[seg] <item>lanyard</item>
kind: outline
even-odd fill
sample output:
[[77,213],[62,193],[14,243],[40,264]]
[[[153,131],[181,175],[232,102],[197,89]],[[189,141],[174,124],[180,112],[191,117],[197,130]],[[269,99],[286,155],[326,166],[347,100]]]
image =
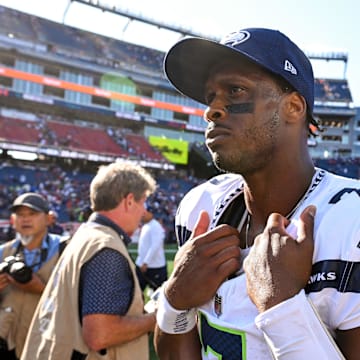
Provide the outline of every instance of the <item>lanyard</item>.
[[[49,241],[49,234],[47,234],[45,241],[47,246],[45,247],[42,246],[40,250],[40,257],[39,262],[35,263],[35,260],[34,260],[33,264],[25,264],[34,270],[35,266],[39,266],[40,269],[42,263],[44,263],[47,258],[48,253]],[[25,262],[24,246],[23,245],[20,241],[16,249],[16,255],[20,255],[24,262]],[[35,259],[37,258],[39,257],[35,255]]]

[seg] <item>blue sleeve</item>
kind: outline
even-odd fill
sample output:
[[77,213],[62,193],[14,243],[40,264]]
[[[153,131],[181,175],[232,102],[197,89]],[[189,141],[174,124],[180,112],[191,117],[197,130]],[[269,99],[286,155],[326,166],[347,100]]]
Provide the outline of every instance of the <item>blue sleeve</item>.
[[54,256],[58,254],[59,250],[60,237],[58,235],[52,234],[48,234],[49,238],[48,245],[48,251],[46,261],[47,261],[53,257]]
[[79,307],[80,319],[85,315],[97,313],[107,314],[126,315],[132,300],[134,287],[134,280],[127,260],[122,254],[115,250],[109,248],[105,248],[92,257],[81,269],[80,275],[79,296]]

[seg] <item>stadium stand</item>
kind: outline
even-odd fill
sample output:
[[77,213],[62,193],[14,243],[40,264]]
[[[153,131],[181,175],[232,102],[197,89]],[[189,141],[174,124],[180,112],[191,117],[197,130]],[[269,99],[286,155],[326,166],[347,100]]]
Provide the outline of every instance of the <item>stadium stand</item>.
[[[89,184],[95,173],[73,168],[65,169],[58,165],[37,165],[24,162],[5,161],[0,168],[0,219],[4,219],[0,224],[0,242],[7,228],[8,220],[10,215],[9,208],[12,202],[19,194],[30,191],[38,192],[47,198],[52,209],[58,213],[60,222],[68,232],[72,233],[76,228],[76,224],[81,222],[80,216],[82,209],[88,206],[88,197]],[[183,172],[166,172],[156,171],[156,176],[159,186],[158,190],[148,201],[155,210],[155,214],[163,223],[167,232],[167,242],[175,242],[173,230],[174,218],[178,202],[190,188],[203,180],[188,176]]]
[[37,127],[36,129],[36,124],[29,122],[29,121],[11,118],[0,117],[0,139],[21,144],[38,144],[39,137],[39,133]]
[[89,151],[97,153],[112,154],[118,156],[128,156],[128,153],[118,145],[115,142],[105,131],[104,129],[91,128],[87,126],[80,126],[71,124],[67,124],[63,122],[48,121],[47,126],[50,131],[52,131],[60,146],[64,146],[73,149]]
[[68,26],[60,24],[3,7],[0,7],[0,32],[5,36],[9,36],[9,34],[16,38],[26,40],[46,46],[47,50],[53,53],[63,56],[76,57],[80,59],[91,61],[95,63],[101,58],[110,60],[107,64],[119,65],[134,69],[135,67],[139,71],[144,70],[148,72],[155,72],[159,74],[161,70],[163,54],[159,51],[146,48],[114,39],[103,37]]
[[31,22],[34,17],[30,17],[26,14],[4,7],[0,7],[0,13],[1,25],[2,33],[7,36],[7,35],[12,34],[16,37],[23,39],[32,41],[36,41],[37,35],[35,31]]
[[[202,118],[203,106],[178,94],[165,80],[162,69],[163,52],[84,31],[0,6],[0,145],[2,160],[0,171],[0,219],[8,219],[8,204],[20,193],[30,190],[39,191],[47,197],[55,210],[59,213],[60,221],[71,227],[77,220],[82,208],[87,206],[87,186],[97,167],[104,162],[129,159],[140,163],[153,171],[159,183],[159,191],[151,200],[158,211],[157,217],[163,221],[169,234],[168,241],[173,241],[173,218],[178,202],[189,188],[216,173],[203,140],[204,122]],[[360,115],[352,105],[352,96],[347,79],[330,79],[322,78],[315,81],[315,114],[324,129],[309,145],[317,165],[327,168],[336,173],[360,178]],[[189,143],[188,164],[173,163],[149,141],[149,136],[161,139],[181,140]],[[36,162],[17,161],[9,154],[14,150],[30,151],[37,156]]]
[[136,153],[134,154],[141,154],[141,158],[145,160],[150,159],[156,161],[162,161],[163,159],[163,155],[157,151],[147,142],[143,136],[135,134],[129,133],[126,135],[127,147],[130,154]]
[[315,79],[315,92],[317,101],[322,101],[326,102],[330,101],[337,102],[343,102],[348,103],[352,102],[352,97],[347,81],[344,79]]

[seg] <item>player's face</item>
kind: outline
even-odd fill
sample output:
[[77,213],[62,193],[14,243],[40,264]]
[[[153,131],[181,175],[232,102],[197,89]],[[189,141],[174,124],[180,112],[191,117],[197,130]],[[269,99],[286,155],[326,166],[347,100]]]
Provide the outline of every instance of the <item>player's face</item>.
[[[258,67],[247,62],[243,64],[239,61],[225,63],[213,70],[206,85],[206,97],[208,108],[205,113],[205,119],[209,123],[205,134],[206,138],[206,144],[210,151],[215,165],[220,169],[245,175],[252,174],[270,164],[279,145],[279,140],[281,124],[278,111],[281,98],[283,93],[273,78]],[[230,105],[230,111],[224,109]],[[234,106],[232,111],[231,106]]]

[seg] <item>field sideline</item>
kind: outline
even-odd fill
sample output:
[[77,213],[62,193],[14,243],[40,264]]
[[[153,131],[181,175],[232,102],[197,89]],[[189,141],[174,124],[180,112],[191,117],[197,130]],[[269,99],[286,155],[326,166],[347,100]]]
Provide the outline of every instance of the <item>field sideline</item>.
[[[175,254],[177,250],[177,244],[165,244],[165,253],[168,265],[168,271],[172,271],[173,265],[173,261]],[[135,260],[137,255],[137,243],[132,243],[128,245],[128,250],[132,258]]]

